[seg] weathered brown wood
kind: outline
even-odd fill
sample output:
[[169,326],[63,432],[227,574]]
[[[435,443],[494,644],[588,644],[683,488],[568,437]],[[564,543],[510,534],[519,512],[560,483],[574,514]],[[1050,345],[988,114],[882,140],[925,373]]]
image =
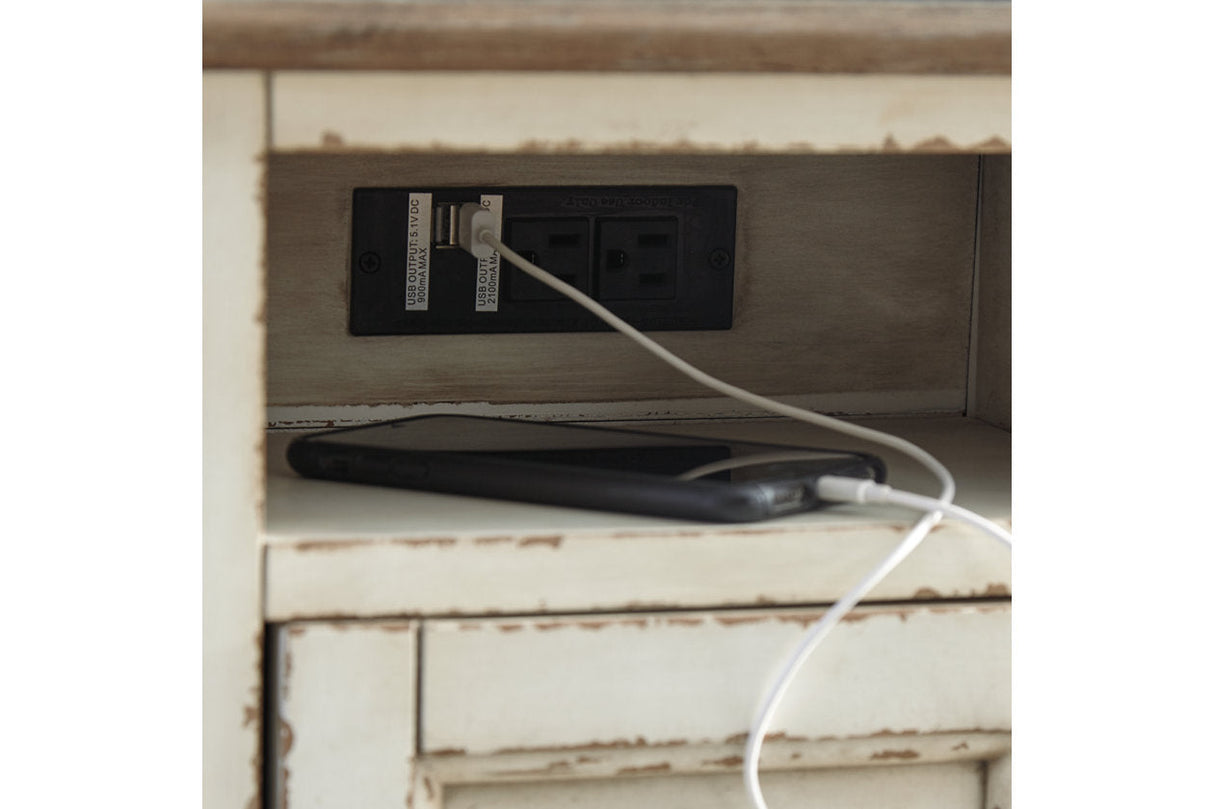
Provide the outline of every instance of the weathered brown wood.
[[908,2],[857,0],[684,3],[668,2],[599,2],[507,0],[452,3],[423,0],[391,3],[209,2],[203,4],[203,65],[208,68],[428,70],[782,71],[837,73],[931,73],[1010,74],[1011,65],[1011,11],[1007,2]]
[[735,384],[767,394],[879,393],[889,397],[881,412],[906,412],[899,396],[932,392],[945,410],[962,411],[965,397],[978,158],[974,156],[595,156],[372,154],[316,155],[271,155],[268,192],[268,405],[352,405],[433,402],[604,402],[705,396],[708,392],[612,333],[351,337],[346,327],[351,192],[354,187],[420,184],[737,184],[739,198],[734,328],[728,331],[664,332],[656,337],[679,356]]

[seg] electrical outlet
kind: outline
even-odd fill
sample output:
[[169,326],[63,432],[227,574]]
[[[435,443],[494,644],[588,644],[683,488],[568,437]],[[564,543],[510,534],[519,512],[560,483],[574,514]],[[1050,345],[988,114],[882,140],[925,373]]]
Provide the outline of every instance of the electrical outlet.
[[679,224],[676,218],[621,219],[606,218],[599,220],[596,247],[598,274],[597,297],[603,301],[648,300],[671,300],[677,297],[677,283],[680,254],[678,242]]
[[729,329],[732,325],[734,236],[737,190],[727,186],[651,186],[557,187],[364,188],[353,191],[349,331],[355,335],[597,331],[609,328],[590,313],[494,254],[491,259],[476,259],[456,246],[460,205],[473,201],[489,208],[500,221],[503,241],[526,259],[594,297],[627,322],[643,330]]
[[[589,220],[585,218],[551,219],[525,219],[513,218],[506,221],[502,236],[504,242],[522,256],[563,281],[587,293],[591,293],[590,240]],[[506,275],[505,292],[508,299],[515,302],[561,300],[564,296],[520,270],[507,264],[503,269]]]

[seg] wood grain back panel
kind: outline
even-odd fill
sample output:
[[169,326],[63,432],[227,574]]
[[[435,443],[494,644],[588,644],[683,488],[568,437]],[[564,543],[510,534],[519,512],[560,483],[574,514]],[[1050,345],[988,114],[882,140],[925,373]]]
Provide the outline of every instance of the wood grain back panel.
[[975,310],[975,325],[972,361],[973,365],[969,411],[971,415],[1010,430],[1012,421],[1011,268],[1011,155],[983,156]]
[[206,68],[436,70],[594,70],[868,72],[905,73],[1011,73],[1011,12],[1007,2],[890,2],[886,0],[828,0],[810,3],[785,1],[684,3],[649,0],[613,0],[609,2],[506,0],[451,3],[444,0],[412,0],[408,2],[207,2],[203,4],[203,63]]
[[354,187],[456,184],[735,184],[739,196],[734,328],[730,331],[661,333],[657,338],[677,354],[730,382],[768,394],[888,392],[893,413],[901,392],[943,391],[958,413],[964,407],[970,321],[978,162],[976,155],[588,156],[444,154],[272,154],[268,164],[267,397],[269,406],[470,402],[552,402],[644,400],[703,396],[705,391],[613,333],[352,337],[346,331],[351,193]]

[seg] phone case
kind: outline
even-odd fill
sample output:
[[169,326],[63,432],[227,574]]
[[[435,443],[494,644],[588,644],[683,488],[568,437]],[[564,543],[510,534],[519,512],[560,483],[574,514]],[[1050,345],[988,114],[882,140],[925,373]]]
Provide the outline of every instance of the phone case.
[[[846,453],[822,463],[812,476],[800,475],[783,479],[736,482],[705,479],[684,481],[645,472],[560,465],[468,452],[420,451],[341,443],[342,434],[367,428],[356,427],[296,438],[288,448],[287,459],[293,469],[305,477],[553,505],[714,522],[754,522],[785,514],[809,511],[822,505],[814,492],[813,477],[824,474],[885,479],[885,466],[878,457],[863,452]],[[613,429],[609,431],[683,440],[687,437]],[[736,442],[776,450],[815,450],[749,442]],[[435,418],[477,419],[470,416],[421,416],[384,424]],[[561,424],[561,428],[604,431],[608,428]]]

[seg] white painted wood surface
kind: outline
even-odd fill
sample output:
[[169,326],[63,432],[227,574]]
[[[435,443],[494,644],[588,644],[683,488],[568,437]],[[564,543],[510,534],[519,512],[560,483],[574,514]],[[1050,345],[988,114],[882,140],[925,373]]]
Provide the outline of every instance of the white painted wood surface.
[[[820,603],[837,599],[896,543],[916,517],[912,512],[874,507],[840,507],[753,525],[717,525],[300,479],[282,461],[291,434],[269,434],[266,614],[271,621],[310,617],[572,611]],[[967,525],[946,521],[872,594],[873,599],[889,600],[1009,595],[1011,568],[1008,551]],[[958,502],[1006,525],[1010,517],[1010,434],[979,422],[957,418],[866,420],[920,443],[953,470],[958,480]],[[774,420],[648,424],[645,429],[811,446],[873,447],[803,425]],[[890,468],[890,480],[900,488],[934,492],[933,480],[912,462],[880,450]]]
[[986,793],[986,798],[983,809],[1012,809],[1012,756],[1010,752],[989,762],[987,766]]
[[276,150],[396,149],[566,153],[752,151],[756,152],[1009,151],[1011,140],[1010,76],[739,74],[472,72],[299,72],[281,72],[273,75],[273,137]]
[[243,807],[257,805],[260,779],[261,664],[261,574],[257,539],[262,527],[264,493],[263,434],[264,376],[260,347],[264,342],[262,267],[263,248],[262,173],[266,136],[264,77],[258,73],[237,72],[203,75],[203,562],[203,790],[207,807]]
[[[977,809],[981,806],[983,765],[972,762],[944,764],[851,769],[777,772],[763,776],[764,794],[770,806],[780,809]],[[555,781],[516,785],[460,785],[446,791],[442,809],[563,809],[576,806],[580,809],[634,809],[640,807],[668,809],[740,809],[749,805],[740,776],[716,774],[674,777],[624,777],[594,781]]]
[[409,804],[412,794],[412,764],[416,751],[416,625],[406,621],[365,621],[354,623],[307,623],[276,627],[278,647],[276,687],[276,743],[271,805],[283,809],[398,808]]
[[[526,749],[582,750],[615,745],[670,746],[743,740],[761,694],[783,659],[822,610],[705,612],[427,621],[423,629],[421,740],[423,752],[450,751],[479,754]],[[857,610],[824,642],[788,693],[770,729],[775,738],[810,739],[886,736],[888,746],[873,757],[912,761],[917,755],[898,746],[901,734],[1010,730],[1010,604],[870,607]]]
[[[457,750],[440,750],[417,759],[417,768],[430,783],[432,792],[441,792],[453,785],[495,782],[503,784],[539,780],[592,780],[652,774],[684,776],[707,773],[732,773],[740,778],[745,744],[740,740],[717,744],[641,745],[634,739],[573,749],[550,748],[482,755],[464,753]],[[763,773],[790,770],[856,768],[969,761],[985,762],[1005,759],[1012,744],[1009,731],[971,731],[948,733],[885,735],[843,739],[795,740],[784,738],[769,740],[763,748]]]
[[[829,601],[891,546],[912,515],[850,508],[753,527],[718,527],[303,481],[281,472],[279,436],[270,436],[270,474],[263,488],[259,461],[263,410],[260,165],[266,130],[261,75],[227,73],[204,76],[205,449],[204,789],[207,806],[256,806],[261,765],[257,535],[265,502],[266,616],[271,619],[315,616],[751,605]],[[481,786],[457,773],[527,761],[551,768],[553,751],[425,758],[412,769],[417,625],[399,620],[318,623],[284,630],[278,707],[289,726],[284,799],[297,806],[473,806],[742,805],[737,772],[670,778],[642,778],[692,752],[715,751],[719,770],[738,766],[736,734],[749,722],[751,703],[732,724],[721,717],[757,695],[759,648],[791,642],[806,611],[718,613],[700,625],[668,623],[691,614],[593,616],[612,625],[539,629],[558,618],[442,619],[425,631],[439,642],[426,683],[440,685],[432,739],[497,749],[499,731],[524,747],[609,733],[614,722],[638,720],[649,742],[699,735],[717,740],[703,747],[623,749],[582,765],[586,778],[567,782],[556,773],[504,776],[518,784]],[[288,73],[272,76],[273,146],[288,151],[402,150],[442,155],[458,149],[521,154],[559,153],[1005,151],[1010,148],[1010,79],[1003,77],[377,73]],[[975,761],[1007,753],[1006,684],[992,677],[985,693],[971,686],[982,672],[1006,667],[1008,604],[986,605],[902,607],[843,625],[838,638],[858,644],[855,658],[838,653],[816,674],[845,686],[882,688],[882,703],[827,703],[825,691],[793,695],[784,733],[869,735],[858,739],[772,742],[767,751],[769,795],[784,805],[873,806],[980,806],[1007,809],[1009,759],[1002,757],[986,771]],[[1006,553],[969,529],[948,525],[938,530],[873,597],[928,599],[1009,593],[1011,573]],[[1005,523],[1010,516],[1008,435],[953,420],[934,427],[912,425],[959,475],[961,502]],[[592,710],[582,710],[571,678],[545,690],[544,663],[580,666],[597,695]],[[549,715],[531,731],[485,707],[521,693]],[[606,649],[608,666],[643,665],[669,684],[663,693],[588,667]],[[789,771],[794,755],[849,758],[897,766]],[[612,690],[655,706],[645,719],[611,710]],[[727,656],[726,669],[702,668],[707,656],[726,653],[732,644],[754,654]],[[880,666],[854,675],[857,659],[880,660],[907,667],[898,676]],[[898,483],[912,489],[925,481],[890,457]],[[654,630],[693,641],[637,643],[638,635]],[[570,654],[556,640],[606,638]],[[713,709],[674,710],[706,691]],[[727,667],[747,658],[755,665],[731,680]],[[925,687],[902,701],[888,696],[917,682]],[[883,736],[900,728],[956,731]],[[735,430],[733,424],[710,424],[691,431]],[[619,738],[636,742],[636,722]],[[816,435],[780,427],[778,435]],[[754,623],[722,624],[734,615]]]
[[[732,682],[730,665],[706,665],[692,677],[717,688],[677,688],[673,699],[663,699],[670,679],[684,674],[709,652],[736,653],[739,645],[756,645],[777,626],[791,632],[813,613],[807,611],[747,613],[698,613],[567,617],[568,628],[508,628],[508,619],[486,622],[473,631],[463,622],[356,621],[292,623],[275,627],[271,687],[275,733],[269,805],[277,807],[406,807],[420,809],[460,806],[741,806],[741,736],[704,744],[652,742],[631,732],[618,739],[568,747],[542,745],[484,755],[462,749],[419,750],[415,733],[419,692],[426,707],[434,693],[466,689],[470,712],[483,711],[529,653],[538,653],[532,667],[555,664],[526,685],[532,703],[474,717],[471,727],[532,733],[535,727],[516,718],[528,706],[554,726],[598,714],[629,722],[648,706],[672,722],[694,725],[741,701],[748,678]],[[1011,745],[1008,731],[896,732],[886,728],[866,736],[809,739],[783,732],[764,747],[763,780],[774,806],[982,806],[985,763],[1005,757]],[[893,721],[908,715],[903,692],[929,667],[906,652],[932,657],[933,645],[952,639],[970,653],[948,667],[954,677],[935,678],[930,695],[911,702],[961,704],[976,693],[973,683],[962,683],[958,696],[955,679],[997,667],[974,644],[1006,641],[1007,604],[868,609],[844,627],[836,653],[819,658],[825,676],[810,677],[797,689],[814,692],[835,713],[847,711],[858,687],[881,687],[863,706],[870,713],[884,710]],[[698,644],[701,652],[639,678],[625,678],[643,702],[632,713],[615,711],[610,694],[622,688],[612,660],[648,654],[675,658]],[[433,638],[439,664],[449,664],[452,637],[497,637],[499,656],[471,658],[448,679],[426,669],[420,682],[415,677],[419,649],[429,658]],[[597,638],[598,652],[613,658],[595,667],[593,654],[573,660],[550,658],[551,644],[567,631]],[[636,621],[657,621],[649,629],[673,635],[667,644],[639,644],[624,635],[640,631]],[[1004,621],[977,642],[970,631],[941,630],[948,621],[973,622]],[[561,696],[581,688],[593,697],[579,712],[562,711]],[[878,671],[858,683],[849,673],[867,661]],[[984,699],[1005,699],[1006,682],[993,682]],[[841,690],[842,706],[824,692]],[[468,677],[490,682],[486,693]],[[533,648],[539,632],[548,650]]]

